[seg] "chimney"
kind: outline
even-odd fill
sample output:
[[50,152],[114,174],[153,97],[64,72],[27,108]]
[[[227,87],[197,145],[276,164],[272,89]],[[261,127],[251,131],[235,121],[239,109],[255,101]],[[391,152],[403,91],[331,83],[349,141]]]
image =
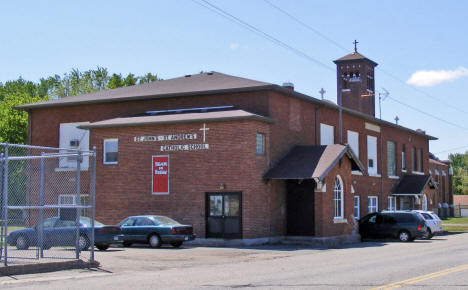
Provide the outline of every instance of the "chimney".
[[294,90],[294,84],[290,82],[284,82],[282,86],[287,89],[295,91]]

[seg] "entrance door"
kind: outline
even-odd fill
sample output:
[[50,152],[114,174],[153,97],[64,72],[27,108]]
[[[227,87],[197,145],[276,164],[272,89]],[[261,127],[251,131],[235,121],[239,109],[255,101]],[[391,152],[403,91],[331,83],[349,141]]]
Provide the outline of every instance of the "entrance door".
[[206,236],[209,238],[224,238],[229,239],[242,238],[242,207],[241,192],[232,192],[230,193],[206,193]]
[[315,182],[312,180],[304,180],[300,183],[296,180],[287,180],[287,235],[304,236],[313,236],[315,232],[314,211],[314,198]]

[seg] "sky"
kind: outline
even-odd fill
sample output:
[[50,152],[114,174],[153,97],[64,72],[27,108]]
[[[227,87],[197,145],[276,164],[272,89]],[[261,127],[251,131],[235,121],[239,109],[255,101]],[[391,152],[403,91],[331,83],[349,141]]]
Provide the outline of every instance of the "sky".
[[[401,1],[349,1],[327,0],[320,1],[252,0],[248,1],[220,0],[85,1],[3,1],[0,11],[0,25],[2,29],[0,45],[0,83],[20,77],[34,81],[56,74],[62,75],[72,69],[87,70],[105,66],[110,72],[140,75],[151,72],[164,79],[207,71],[214,71],[277,84],[292,82],[296,91],[318,98],[320,88],[326,89],[325,98],[336,102],[336,76],[334,60],[352,52],[354,48],[353,41],[358,40],[358,52],[378,63],[375,74],[377,96],[386,89],[390,94],[382,103],[382,119],[392,122],[397,115],[400,125],[413,129],[421,129],[440,140],[430,141],[430,151],[445,160],[449,153],[468,151],[468,46],[466,12],[468,8],[468,1]],[[220,15],[217,7],[250,25],[249,29]],[[380,109],[376,100],[376,117]]]

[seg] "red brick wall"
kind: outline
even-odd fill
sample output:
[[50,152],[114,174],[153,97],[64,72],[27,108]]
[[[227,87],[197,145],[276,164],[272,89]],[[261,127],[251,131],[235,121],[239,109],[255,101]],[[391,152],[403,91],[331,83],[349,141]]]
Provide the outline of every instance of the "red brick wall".
[[[256,132],[264,133],[268,143],[269,125],[255,121],[235,121],[233,122],[215,122],[206,124],[210,129],[207,134],[206,141],[210,146],[209,150],[160,152],[160,145],[201,143],[201,139],[196,141],[134,142],[133,136],[161,135],[183,133],[199,133],[203,123],[196,123],[172,125],[116,128],[98,129],[92,130],[90,144],[97,147],[98,158],[97,162],[96,207],[96,218],[106,223],[116,223],[128,215],[157,214],[170,216],[183,223],[193,224],[195,232],[199,237],[205,237],[205,192],[242,192],[243,238],[263,237],[269,235],[270,217],[268,186],[262,181],[260,173],[264,172],[267,167],[268,155],[256,155]],[[151,195],[151,155],[170,155],[170,195]],[[105,165],[102,161],[103,139],[118,137],[119,152],[117,165]],[[219,190],[220,184],[226,184],[226,190]]]

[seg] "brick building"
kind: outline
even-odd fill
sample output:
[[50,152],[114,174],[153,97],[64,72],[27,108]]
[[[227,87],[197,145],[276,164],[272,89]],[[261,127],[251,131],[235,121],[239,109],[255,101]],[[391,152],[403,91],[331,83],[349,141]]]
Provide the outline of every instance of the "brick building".
[[[69,147],[88,149],[96,147],[98,155],[96,193],[96,218],[106,223],[116,223],[126,216],[140,214],[162,214],[193,225],[198,237],[247,239],[290,235],[333,237],[350,235],[355,227],[355,219],[370,212],[389,209],[433,208],[438,187],[429,173],[429,141],[435,137],[375,118],[374,67],[378,64],[355,52],[336,61],[338,101],[343,107],[295,91],[291,84],[283,86],[212,72],[193,75],[146,84],[20,106],[29,113],[29,142],[35,145]],[[62,162],[56,166],[62,170],[74,170],[73,164]],[[82,163],[82,170],[86,171],[87,165]],[[63,193],[56,192],[58,200]]]
[[452,181],[453,173],[449,161],[441,161],[431,158],[429,160],[429,173],[434,181],[437,185],[437,191],[433,198],[433,203],[432,210],[442,217],[454,216],[454,197],[452,191]]

